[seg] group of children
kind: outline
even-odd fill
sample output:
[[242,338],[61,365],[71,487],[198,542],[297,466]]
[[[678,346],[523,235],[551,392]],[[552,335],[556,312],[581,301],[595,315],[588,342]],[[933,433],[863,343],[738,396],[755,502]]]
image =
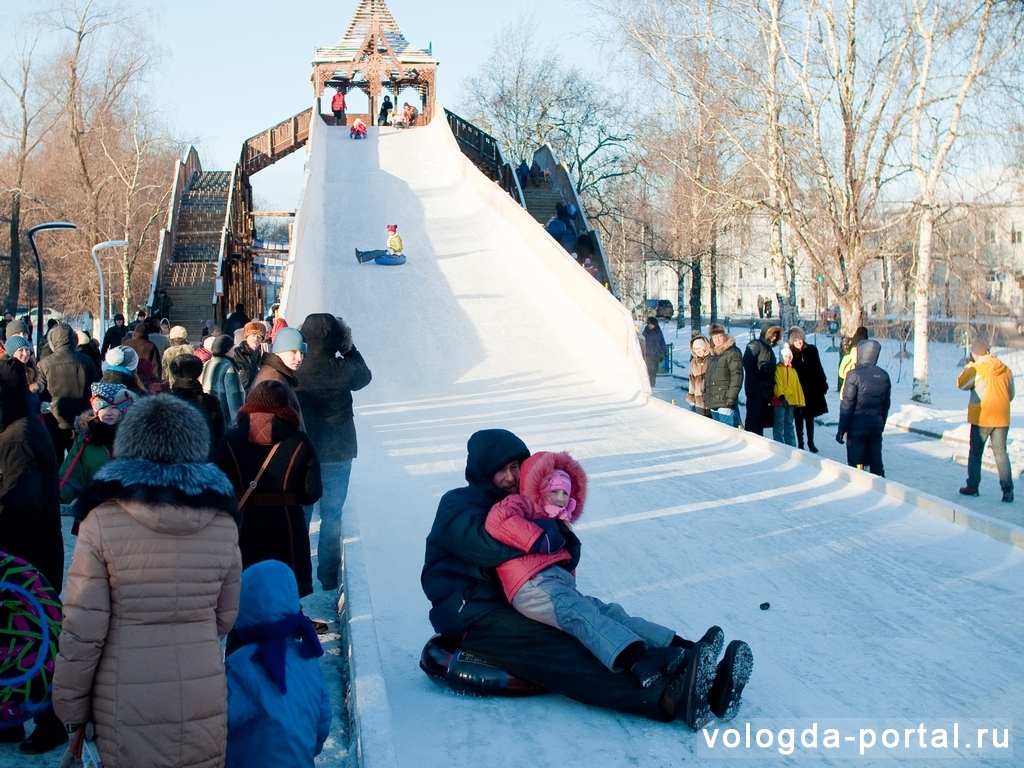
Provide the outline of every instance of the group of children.
[[[401,113],[397,111],[389,96],[385,96],[380,109],[378,119],[378,126],[390,125],[401,128],[407,128],[415,125],[419,117],[419,112],[416,107],[406,102],[403,105]],[[344,120],[344,113],[347,106],[344,94],[339,87],[331,99],[331,107],[335,120],[335,124],[342,124]],[[367,134],[367,124],[357,116],[350,127],[350,139],[365,139]]]

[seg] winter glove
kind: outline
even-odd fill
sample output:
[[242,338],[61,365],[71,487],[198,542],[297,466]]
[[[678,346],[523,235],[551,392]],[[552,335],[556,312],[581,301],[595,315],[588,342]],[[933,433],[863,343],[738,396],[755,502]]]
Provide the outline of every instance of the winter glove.
[[781,407],[784,403],[784,399],[776,396],[771,399],[770,404],[771,407]]
[[842,444],[844,444],[844,437],[843,433],[837,433],[836,438],[837,443]]
[[[566,543],[564,537],[558,532],[557,527],[549,528],[543,525],[543,534],[536,540],[531,548],[530,552],[536,554],[549,554],[556,552],[564,547]],[[553,521],[544,521],[547,522],[555,522]]]

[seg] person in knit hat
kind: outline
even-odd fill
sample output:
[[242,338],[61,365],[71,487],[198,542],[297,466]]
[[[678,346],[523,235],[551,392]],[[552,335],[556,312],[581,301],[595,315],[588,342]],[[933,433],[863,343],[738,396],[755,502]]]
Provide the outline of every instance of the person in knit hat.
[[697,334],[691,339],[690,346],[692,356],[689,371],[689,379],[686,399],[691,411],[710,418],[711,412],[706,403],[705,392],[705,378],[711,351],[709,340],[701,334]]
[[197,348],[194,354],[204,365],[212,356],[211,350],[214,343],[220,334],[216,335],[209,335],[204,338],[201,346]]
[[794,413],[797,408],[803,408],[806,404],[804,392],[799,376],[793,366],[794,353],[789,344],[783,344],[780,351],[780,361],[776,367],[774,392],[771,404],[774,412],[773,439],[791,446],[797,446],[794,423]]
[[75,504],[79,533],[63,597],[64,618],[53,682],[53,707],[71,731],[93,721],[97,750],[115,766],[223,766],[227,739],[227,706],[222,641],[234,624],[238,611],[241,565],[239,549],[237,500],[231,482],[216,466],[207,463],[209,436],[204,417],[187,402],[161,393],[142,399],[121,418],[114,443],[114,459],[101,468]]
[[183,354],[172,358],[170,370],[170,394],[191,404],[205,416],[210,432],[211,458],[219,450],[227,427],[218,397],[205,393],[199,380],[203,370],[203,363],[193,354]]
[[1015,395],[1014,372],[992,354],[988,342],[983,339],[976,339],[971,345],[971,360],[964,368],[957,380],[957,388],[969,392],[968,419],[970,426],[970,444],[968,462],[968,476],[966,485],[958,492],[963,495],[979,496],[982,458],[986,442],[991,441],[1002,495],[1002,502],[1014,501],[1014,486],[1006,445],[1010,422],[1010,404]]
[[139,362],[138,356],[133,348],[122,346],[109,349],[105,357],[103,374],[99,380],[106,383],[121,384],[137,395],[147,394],[146,390],[136,373]]
[[277,381],[287,387],[289,394],[289,405],[300,415],[300,429],[305,430],[305,423],[301,406],[295,391],[299,384],[296,373],[303,364],[307,348],[306,339],[299,329],[285,327],[278,330],[269,353],[264,356],[260,368],[250,386],[269,380]]
[[804,433],[806,429],[806,447],[812,453],[818,453],[814,440],[815,418],[828,412],[826,397],[829,387],[828,380],[820,360],[820,356],[816,346],[807,342],[803,331],[798,325],[789,329],[789,344],[793,351],[793,367],[797,374],[804,392],[805,404],[803,408],[796,408],[794,413],[797,447],[804,449]]
[[166,351],[162,353],[161,360],[162,367],[161,374],[164,381],[172,382],[170,370],[171,364],[175,358],[185,355],[195,355],[195,347],[189,343],[187,329],[179,325],[171,328],[168,335],[170,345]]
[[234,358],[238,368],[241,382],[244,389],[248,389],[258,373],[263,355],[263,343],[266,332],[264,324],[259,321],[253,321],[246,324],[242,330],[242,341],[235,346]]
[[226,768],[250,768],[254,766],[288,766],[294,768],[313,768],[315,756],[321,752],[330,730],[332,714],[329,692],[318,660],[324,653],[311,622],[302,613],[295,578],[285,564],[271,559],[246,568],[242,574],[239,614],[228,640],[228,654],[225,662],[228,692],[228,735]]
[[210,348],[211,358],[204,365],[201,380],[204,391],[217,398],[220,403],[225,423],[229,428],[234,426],[238,410],[244,402],[245,394],[241,384],[237,368],[233,360],[232,340],[230,336],[223,334],[212,341]]
[[29,393],[29,409],[32,414],[38,416],[40,412],[40,403],[39,396],[43,388],[37,383],[38,373],[34,356],[34,350],[31,342],[18,334],[7,339],[5,353],[0,359],[7,358],[19,360],[24,366]]
[[[244,503],[241,507],[244,523],[240,534],[243,568],[264,560],[280,560],[294,571],[301,598],[313,592],[310,545],[303,506],[314,504],[322,495],[320,464],[314,447],[308,436],[299,429],[298,414],[289,406],[288,391],[284,385],[275,381],[265,381],[253,386],[238,414],[238,426],[228,431],[215,460],[231,481]],[[253,482],[257,485],[247,494]]]
[[137,401],[137,396],[121,384],[98,382],[91,385],[90,410],[82,413],[75,422],[76,437],[60,470],[60,495],[62,504],[71,504],[90,482],[98,470],[113,458],[113,447],[117,426],[125,412]]
[[[578,561],[581,544],[570,526],[580,518],[586,498],[586,473],[568,453],[539,452],[524,461],[520,470],[519,494],[513,494],[494,504],[487,516],[484,529],[498,541],[528,554],[499,564],[496,570],[509,603],[522,615],[575,636],[611,672],[629,672],[646,689],[663,676],[673,674],[685,660],[685,649],[677,642],[674,630],[628,615],[620,606],[579,594],[572,571],[565,564]],[[725,635],[715,626],[709,631],[715,659],[721,651]]]

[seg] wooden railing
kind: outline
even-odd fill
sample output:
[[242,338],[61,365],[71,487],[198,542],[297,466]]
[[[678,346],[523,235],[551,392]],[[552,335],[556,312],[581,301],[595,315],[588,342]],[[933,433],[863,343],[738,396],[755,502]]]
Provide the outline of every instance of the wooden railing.
[[313,114],[312,107],[243,142],[239,165],[245,175],[251,175],[267,167],[305,145],[308,139],[310,122]]
[[445,108],[445,113],[452,132],[462,152],[472,159],[481,162],[491,169],[501,187],[521,206],[525,208],[525,202],[518,178],[513,167],[505,160],[499,144],[492,136]]

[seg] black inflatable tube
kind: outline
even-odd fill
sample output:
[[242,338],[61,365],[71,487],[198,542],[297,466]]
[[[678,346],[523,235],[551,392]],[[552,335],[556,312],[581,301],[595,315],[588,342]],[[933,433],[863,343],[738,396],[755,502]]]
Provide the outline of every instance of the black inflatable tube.
[[432,679],[459,694],[483,696],[522,697],[547,693],[546,689],[523,680],[465,651],[456,648],[436,634],[425,646],[420,656],[420,668]]

